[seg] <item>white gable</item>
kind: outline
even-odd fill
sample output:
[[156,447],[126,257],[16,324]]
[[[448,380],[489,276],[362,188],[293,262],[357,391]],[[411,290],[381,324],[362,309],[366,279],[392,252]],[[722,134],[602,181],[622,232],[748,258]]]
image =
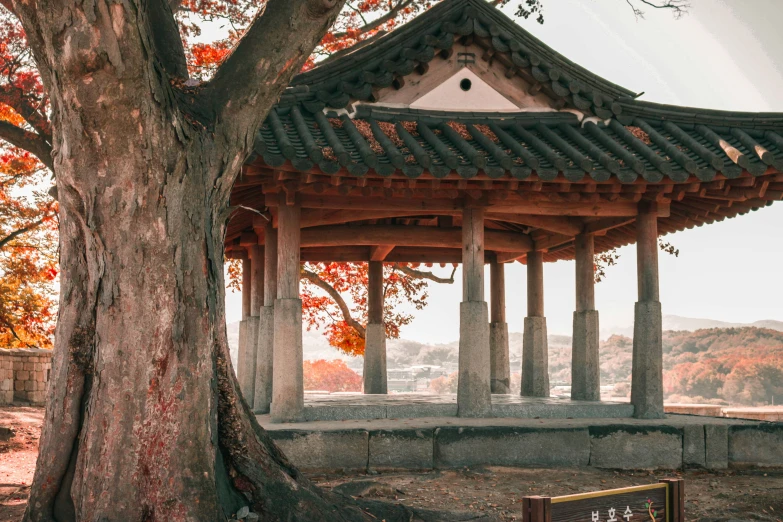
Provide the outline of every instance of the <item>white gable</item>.
[[[474,44],[466,46],[455,44],[453,51],[447,58],[437,57],[429,63],[426,72],[407,75],[401,85],[382,88],[377,94],[375,104],[393,107],[406,107],[429,110],[490,112],[547,112],[555,110],[556,103],[538,88],[534,88],[520,76],[508,76],[506,67],[496,61],[484,59],[484,51]],[[465,79],[471,85],[466,89]]]
[[467,67],[463,67],[449,78],[410,104],[410,108],[437,110],[484,111],[500,112],[505,111],[519,111],[518,107],[497,91]]

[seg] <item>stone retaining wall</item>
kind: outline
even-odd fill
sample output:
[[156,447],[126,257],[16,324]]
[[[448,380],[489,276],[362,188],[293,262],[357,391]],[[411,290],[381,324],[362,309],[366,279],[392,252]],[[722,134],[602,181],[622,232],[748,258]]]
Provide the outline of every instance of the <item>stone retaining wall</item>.
[[48,350],[38,349],[11,349],[9,350],[0,350],[0,404],[10,404],[14,403],[27,404],[45,404],[46,392],[50,377],[52,352]]
[[736,425],[723,424],[649,425],[644,426],[619,423],[576,427],[544,427],[538,428],[501,426],[380,429],[301,430],[291,429],[268,430],[268,434],[297,467],[307,470],[336,469],[435,469],[487,465],[563,468],[588,466],[609,469],[672,469],[693,468],[716,469],[758,467],[783,467],[783,423],[767,423]]
[[743,407],[733,407],[717,405],[701,404],[664,404],[665,413],[685,414],[703,416],[722,417],[755,420],[775,422],[783,421],[783,406]]

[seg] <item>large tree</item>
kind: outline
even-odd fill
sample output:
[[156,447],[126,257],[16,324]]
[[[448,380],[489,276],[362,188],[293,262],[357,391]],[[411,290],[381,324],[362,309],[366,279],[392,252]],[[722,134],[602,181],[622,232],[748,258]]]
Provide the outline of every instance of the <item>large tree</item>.
[[[364,506],[320,492],[288,462],[257,424],[241,397],[229,360],[224,315],[223,244],[231,187],[253,144],[256,130],[293,75],[304,67],[317,47],[322,53],[337,50],[326,33],[340,16],[338,36],[356,40],[392,24],[431,2],[362,2],[341,12],[345,0],[190,1],[168,0],[0,0],[5,9],[1,29],[25,45],[17,49],[4,48],[0,108],[13,114],[0,113],[0,139],[33,154],[55,174],[59,213],[61,285],[51,388],[26,520],[224,520],[244,505],[269,520],[339,520],[410,519],[413,515],[400,506],[373,504]],[[186,48],[182,41],[199,31],[189,17],[174,17],[180,9],[207,17],[245,20],[220,46]],[[365,12],[391,12],[390,18],[363,20]],[[196,74],[192,69],[220,63],[214,73]],[[29,231],[24,224],[6,233],[16,239]],[[257,3],[264,7],[255,17],[249,14]]]
[[333,515],[335,502],[315,489],[289,463],[257,425],[239,394],[229,360],[224,319],[223,242],[230,190],[265,115],[336,18],[344,2],[333,0],[271,0],[209,82],[188,82],[186,56],[170,3],[150,1],[97,2],[15,0],[11,8],[20,19],[51,104],[52,156],[60,208],[60,258],[62,274],[52,382],[27,520],[223,520],[245,505],[271,519],[325,520],[370,518],[360,508],[344,507]]

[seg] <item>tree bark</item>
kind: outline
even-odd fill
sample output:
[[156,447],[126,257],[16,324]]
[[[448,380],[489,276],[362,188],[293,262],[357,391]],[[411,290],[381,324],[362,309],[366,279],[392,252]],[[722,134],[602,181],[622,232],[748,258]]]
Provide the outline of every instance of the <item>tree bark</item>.
[[[271,44],[267,55],[254,58],[266,64],[270,82],[242,81],[256,85],[251,116],[206,124],[181,104],[189,98],[167,71],[178,70],[179,57],[166,55],[162,63],[153,51],[168,38],[154,31],[170,31],[166,9],[137,0],[122,3],[16,0],[13,7],[22,22],[52,103],[54,167],[60,204],[61,289],[53,368],[39,457],[25,521],[224,521],[245,505],[266,520],[374,520],[352,500],[322,492],[298,472],[262,430],[242,398],[230,362],[225,325],[223,247],[230,191],[260,121],[333,19],[343,2],[324,0],[270,1],[259,21],[272,13],[268,42],[278,41],[272,30],[286,33],[290,57]],[[390,520],[413,520],[415,513],[399,506],[372,504],[373,513]],[[278,18],[290,15],[289,22],[278,28]]]

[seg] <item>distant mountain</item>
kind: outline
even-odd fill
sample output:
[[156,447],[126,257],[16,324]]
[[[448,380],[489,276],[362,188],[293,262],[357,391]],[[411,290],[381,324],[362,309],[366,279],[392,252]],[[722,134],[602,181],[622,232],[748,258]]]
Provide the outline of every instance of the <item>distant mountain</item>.
[[[663,315],[663,331],[689,331],[691,332],[703,329],[718,328],[737,328],[750,327],[765,328],[778,331],[783,332],[783,321],[771,320],[762,320],[751,323],[740,323],[720,321],[711,319],[682,317],[675,315]],[[613,335],[633,336],[633,325],[625,327],[620,327],[614,326],[601,329],[601,338],[605,339]]]
[[[678,402],[715,402],[725,404],[760,405],[783,400],[783,321],[756,321],[750,325],[684,317],[664,316],[664,382],[667,400]],[[458,362],[458,342],[432,344],[403,339],[387,340],[387,365],[390,370],[420,365],[440,366],[449,373],[456,371]],[[611,334],[602,337],[600,355],[602,384],[615,384],[615,392],[629,393],[633,341],[630,335],[623,335],[622,329],[612,329]],[[551,384],[569,385],[571,376],[571,337],[566,335],[549,335],[549,371]],[[363,358],[344,355],[329,345],[319,331],[304,331],[303,346],[305,360],[343,360],[349,368],[361,373]],[[521,363],[522,333],[513,332],[508,336],[511,373],[518,373]],[[228,324],[228,339],[235,368],[238,339],[238,322]]]

